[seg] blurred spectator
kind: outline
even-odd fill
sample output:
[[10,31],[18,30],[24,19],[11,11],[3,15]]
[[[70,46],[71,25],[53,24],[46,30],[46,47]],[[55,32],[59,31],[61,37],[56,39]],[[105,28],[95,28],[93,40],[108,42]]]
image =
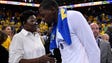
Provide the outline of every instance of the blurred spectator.
[[2,45],[3,46],[8,50],[9,50],[9,48],[11,40],[12,34],[11,27],[9,26],[4,26],[3,25],[2,30],[6,35],[7,33],[8,38],[6,40]]
[[8,56],[9,56],[8,52],[1,44],[5,42],[8,36],[4,33],[5,32],[0,31],[0,62],[3,63],[8,63]]
[[13,34],[12,33],[12,29],[10,25],[8,26],[4,26],[2,27],[2,31],[6,33],[11,39]]
[[99,28],[98,24],[94,23],[91,23],[90,25],[92,30],[97,43],[100,49],[101,53],[101,63],[112,63],[112,54],[110,44],[109,42],[104,42],[106,41],[102,40],[100,35]]
[[109,36],[110,37],[109,41],[112,49],[112,25],[110,26],[109,26],[106,32]]
[[102,36],[101,34],[101,40],[102,38],[105,42],[109,42],[109,35],[107,34],[103,34]]

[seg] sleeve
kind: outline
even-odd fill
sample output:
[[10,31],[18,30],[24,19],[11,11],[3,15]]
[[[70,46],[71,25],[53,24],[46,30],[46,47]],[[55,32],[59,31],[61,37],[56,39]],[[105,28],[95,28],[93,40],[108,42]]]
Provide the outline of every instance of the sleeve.
[[78,37],[80,41],[84,47],[88,56],[89,60],[89,63],[100,63],[100,51],[95,39],[92,31],[88,23],[87,22],[87,21],[81,13],[77,11],[74,11],[70,13],[70,18],[69,19],[71,27]]
[[8,37],[4,43],[1,45],[4,47],[8,50],[9,50],[9,46],[11,41],[11,39],[8,35]]
[[24,53],[23,48],[22,39],[16,35],[17,36],[14,36],[10,45],[9,50],[9,63],[19,63],[19,62],[22,58]]
[[110,43],[108,43],[107,46],[108,50],[107,48],[108,51],[107,52],[108,57],[107,55],[107,60],[108,62],[106,63],[112,63],[112,53]]

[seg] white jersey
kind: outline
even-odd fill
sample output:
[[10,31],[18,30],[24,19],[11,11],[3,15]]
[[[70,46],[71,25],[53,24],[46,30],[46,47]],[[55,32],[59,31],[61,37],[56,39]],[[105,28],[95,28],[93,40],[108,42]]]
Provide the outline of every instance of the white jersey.
[[62,59],[62,63],[100,63],[100,51],[98,47],[94,37],[93,34],[92,30],[91,29],[86,20],[80,12],[76,11],[67,11],[67,19],[70,32],[72,43],[71,45],[67,45],[66,42],[64,42],[62,37],[60,33],[57,31],[56,40],[56,42],[60,50],[61,55]]

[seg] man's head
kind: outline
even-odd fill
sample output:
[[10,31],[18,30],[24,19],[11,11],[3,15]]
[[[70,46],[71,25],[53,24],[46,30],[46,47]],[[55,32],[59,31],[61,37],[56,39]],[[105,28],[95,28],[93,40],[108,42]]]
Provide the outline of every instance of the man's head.
[[99,37],[99,32],[100,34],[99,29],[99,28],[98,24],[94,23],[91,23],[90,26],[93,32],[95,38]]
[[45,21],[49,26],[56,22],[57,21],[58,7],[58,3],[57,5],[56,1],[52,0],[43,0],[41,4],[40,2],[39,12],[41,16],[42,16]]
[[23,26],[25,30],[26,29],[27,31],[34,32],[35,32],[37,27],[37,22],[36,13],[35,12],[31,10],[26,10],[28,11],[24,11],[21,15],[20,18]]
[[102,35],[101,36],[101,37],[104,41],[109,42],[109,35],[108,34],[104,34]]

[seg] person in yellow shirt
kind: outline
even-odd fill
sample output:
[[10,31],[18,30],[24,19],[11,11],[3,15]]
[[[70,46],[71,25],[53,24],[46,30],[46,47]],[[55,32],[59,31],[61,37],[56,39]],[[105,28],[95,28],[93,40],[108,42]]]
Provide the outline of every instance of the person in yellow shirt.
[[12,36],[12,33],[11,26],[3,26],[2,29],[2,31],[8,35],[8,37],[4,43],[1,45],[4,47],[8,50],[11,40]]

